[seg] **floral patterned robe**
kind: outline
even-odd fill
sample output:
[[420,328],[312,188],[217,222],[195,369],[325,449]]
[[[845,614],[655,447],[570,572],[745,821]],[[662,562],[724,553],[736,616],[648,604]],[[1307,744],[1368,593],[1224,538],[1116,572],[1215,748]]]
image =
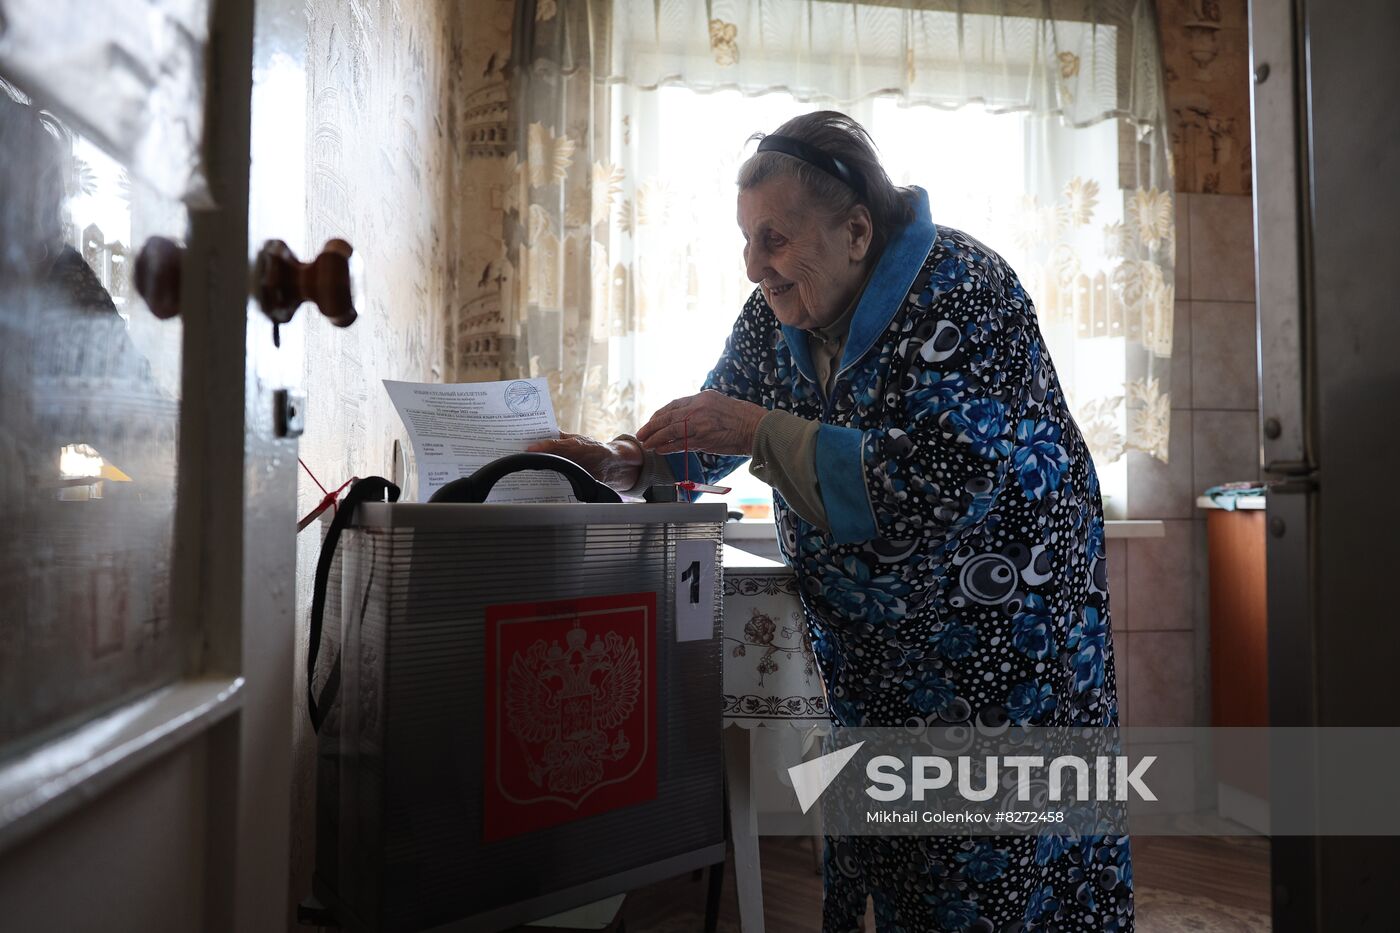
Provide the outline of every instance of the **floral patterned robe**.
[[[1026,293],[1005,260],[966,234],[931,223],[926,193],[913,188],[917,218],[889,242],[861,296],[829,399],[817,383],[804,331],[780,325],[758,289],[747,302],[705,387],[820,422],[815,463],[830,532],[811,526],[774,493],[781,548],[799,580],[812,643],[835,721],[848,727],[971,721],[993,728],[1010,721],[1035,725],[1118,725],[1100,487],[1087,447],[1070,414]],[[1127,836],[828,837],[825,861],[824,929],[829,933],[858,930],[867,894],[873,897],[879,931],[1132,930],[1132,868]],[[745,458],[690,453],[689,475],[715,483]],[[685,469],[679,453],[670,457],[677,476]]]

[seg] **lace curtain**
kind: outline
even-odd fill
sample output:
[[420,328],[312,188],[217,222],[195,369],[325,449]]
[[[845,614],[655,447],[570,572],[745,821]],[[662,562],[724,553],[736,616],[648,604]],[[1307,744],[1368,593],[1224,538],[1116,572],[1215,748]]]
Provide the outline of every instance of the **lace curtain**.
[[[524,0],[518,4],[513,54],[513,122],[519,146],[507,200],[507,241],[515,286],[507,298],[516,338],[515,373],[550,377],[562,428],[604,436],[633,428],[660,404],[695,387],[672,384],[667,357],[699,350],[688,337],[699,314],[732,320],[749,291],[736,248],[694,232],[731,226],[740,143],[754,129],[770,130],[797,111],[833,106],[863,120],[880,144],[884,127],[903,125],[926,153],[958,144],[957,137],[922,139],[909,123],[921,113],[978,105],[1015,125],[1019,176],[973,191],[954,173],[922,177],[916,164],[894,180],[928,188],[936,221],[963,227],[1008,257],[1032,294],[1061,380],[1101,469],[1137,449],[1166,461],[1173,304],[1174,214],[1158,39],[1151,0],[923,0],[840,3],[805,0]],[[786,101],[767,126],[727,126],[721,107],[706,125],[679,129],[696,135],[690,148],[663,137],[668,86]],[[686,159],[707,135],[734,134],[733,154],[698,165]],[[939,210],[957,204],[958,224]]]

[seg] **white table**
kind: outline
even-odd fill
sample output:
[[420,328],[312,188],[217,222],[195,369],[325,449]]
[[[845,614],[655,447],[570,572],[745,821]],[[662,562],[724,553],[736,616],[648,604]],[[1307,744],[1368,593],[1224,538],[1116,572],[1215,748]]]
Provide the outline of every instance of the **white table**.
[[764,918],[755,802],[752,793],[752,769],[783,769],[795,763],[793,754],[773,754],[777,748],[800,749],[803,736],[829,724],[825,695],[805,633],[805,625],[793,571],[782,564],[726,545],[724,552],[724,748],[741,929],[745,933],[764,933]]

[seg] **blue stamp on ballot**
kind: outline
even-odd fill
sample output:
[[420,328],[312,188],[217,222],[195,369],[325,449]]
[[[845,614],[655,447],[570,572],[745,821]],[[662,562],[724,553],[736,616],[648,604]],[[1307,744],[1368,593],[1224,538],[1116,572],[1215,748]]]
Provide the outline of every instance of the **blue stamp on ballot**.
[[528,415],[538,413],[541,409],[541,397],[539,389],[528,381],[518,380],[507,385],[504,391],[504,399],[510,410],[517,415]]

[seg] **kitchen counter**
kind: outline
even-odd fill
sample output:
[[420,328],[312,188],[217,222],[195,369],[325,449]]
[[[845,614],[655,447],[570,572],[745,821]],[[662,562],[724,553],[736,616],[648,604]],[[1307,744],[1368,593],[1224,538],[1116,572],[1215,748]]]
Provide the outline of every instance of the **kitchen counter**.
[[[1208,568],[1211,725],[1215,727],[1260,728],[1269,724],[1268,693],[1269,624],[1267,570],[1268,547],[1266,501],[1264,495],[1236,499],[1237,508],[1228,511],[1202,495],[1195,504],[1206,513]],[[1218,813],[1263,833],[1269,832],[1268,781],[1239,756],[1238,749],[1216,747]]]

